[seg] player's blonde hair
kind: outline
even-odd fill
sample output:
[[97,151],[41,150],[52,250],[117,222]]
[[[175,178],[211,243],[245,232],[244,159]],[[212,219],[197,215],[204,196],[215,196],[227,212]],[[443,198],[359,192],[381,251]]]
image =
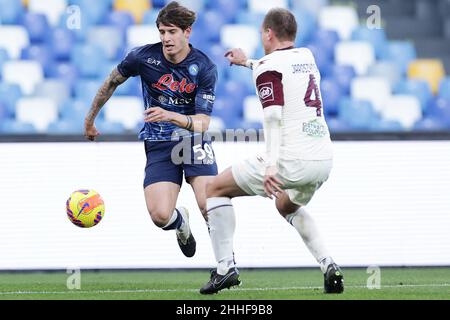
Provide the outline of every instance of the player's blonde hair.
[[168,26],[173,25],[180,28],[184,31],[194,23],[196,19],[196,13],[181,5],[177,1],[172,1],[163,8],[159,12],[156,22],[157,28],[161,24]]
[[262,25],[264,30],[271,29],[274,33],[277,38],[282,41],[295,41],[296,36],[297,32],[297,23],[295,17],[289,10],[282,8],[273,8],[267,13],[265,17]]

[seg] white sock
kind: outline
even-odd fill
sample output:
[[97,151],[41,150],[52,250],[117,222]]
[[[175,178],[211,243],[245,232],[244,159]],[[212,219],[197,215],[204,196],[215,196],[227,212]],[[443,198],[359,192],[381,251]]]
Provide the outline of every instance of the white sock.
[[233,250],[233,240],[235,228],[235,216],[234,209],[231,202],[231,199],[226,197],[215,197],[207,199],[207,206],[209,230],[212,245],[216,260],[218,264],[217,273],[224,276],[230,268],[234,267]]
[[182,216],[181,213],[179,213],[178,209],[175,209],[172,214],[167,224],[163,227],[161,228],[164,230],[168,230],[177,229],[183,226],[184,225],[186,225]]
[[318,262],[323,273],[325,273],[330,263],[334,263],[328,252],[325,246],[315,223],[314,219],[308,214],[304,208],[299,208],[296,212],[290,214],[285,217],[288,222],[296,229],[302,238],[305,244],[311,253]]

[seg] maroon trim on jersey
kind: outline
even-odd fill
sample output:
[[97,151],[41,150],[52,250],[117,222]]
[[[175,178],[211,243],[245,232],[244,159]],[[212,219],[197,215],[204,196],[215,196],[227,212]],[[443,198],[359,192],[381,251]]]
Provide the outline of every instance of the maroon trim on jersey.
[[274,71],[266,71],[258,76],[256,80],[257,91],[260,100],[263,107],[264,108],[274,105],[284,106],[284,98],[282,80],[282,74],[278,72]]

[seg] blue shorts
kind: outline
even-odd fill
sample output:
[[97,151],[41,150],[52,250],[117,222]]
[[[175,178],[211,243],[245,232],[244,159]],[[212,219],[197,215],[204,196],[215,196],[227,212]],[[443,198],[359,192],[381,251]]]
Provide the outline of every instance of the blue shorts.
[[147,160],[145,169],[144,188],[149,185],[158,182],[172,182],[182,186],[183,173],[186,178],[200,176],[215,176],[218,172],[214,153],[211,146],[211,142],[203,140],[185,138],[181,141],[152,141],[146,140],[144,141]]

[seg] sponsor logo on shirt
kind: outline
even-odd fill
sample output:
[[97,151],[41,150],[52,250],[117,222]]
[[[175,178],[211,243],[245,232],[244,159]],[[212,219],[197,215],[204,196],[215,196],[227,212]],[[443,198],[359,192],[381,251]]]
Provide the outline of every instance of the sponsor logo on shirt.
[[153,65],[159,66],[161,63],[161,61],[159,60],[157,60],[151,57],[150,56],[147,60],[147,63]]
[[303,124],[303,132],[312,137],[323,137],[325,136],[327,132],[325,126],[316,119]]
[[159,102],[164,104],[175,105],[184,105],[193,103],[194,99],[192,98],[183,98],[171,97],[167,97],[163,95],[160,95],[158,98]]
[[215,96],[213,95],[207,94],[203,94],[202,97],[203,99],[209,101],[207,102],[211,102],[211,103],[215,101]]
[[274,100],[273,83],[271,82],[266,82],[266,83],[259,84],[257,88],[258,90],[258,94],[261,101],[264,102],[272,101]]
[[153,83],[151,87],[164,91],[168,89],[173,92],[190,93],[191,93],[195,90],[197,85],[194,83],[188,83],[188,79],[184,78],[183,77],[181,81],[174,81],[173,75],[171,74],[165,74],[160,77],[160,78],[157,83]]

